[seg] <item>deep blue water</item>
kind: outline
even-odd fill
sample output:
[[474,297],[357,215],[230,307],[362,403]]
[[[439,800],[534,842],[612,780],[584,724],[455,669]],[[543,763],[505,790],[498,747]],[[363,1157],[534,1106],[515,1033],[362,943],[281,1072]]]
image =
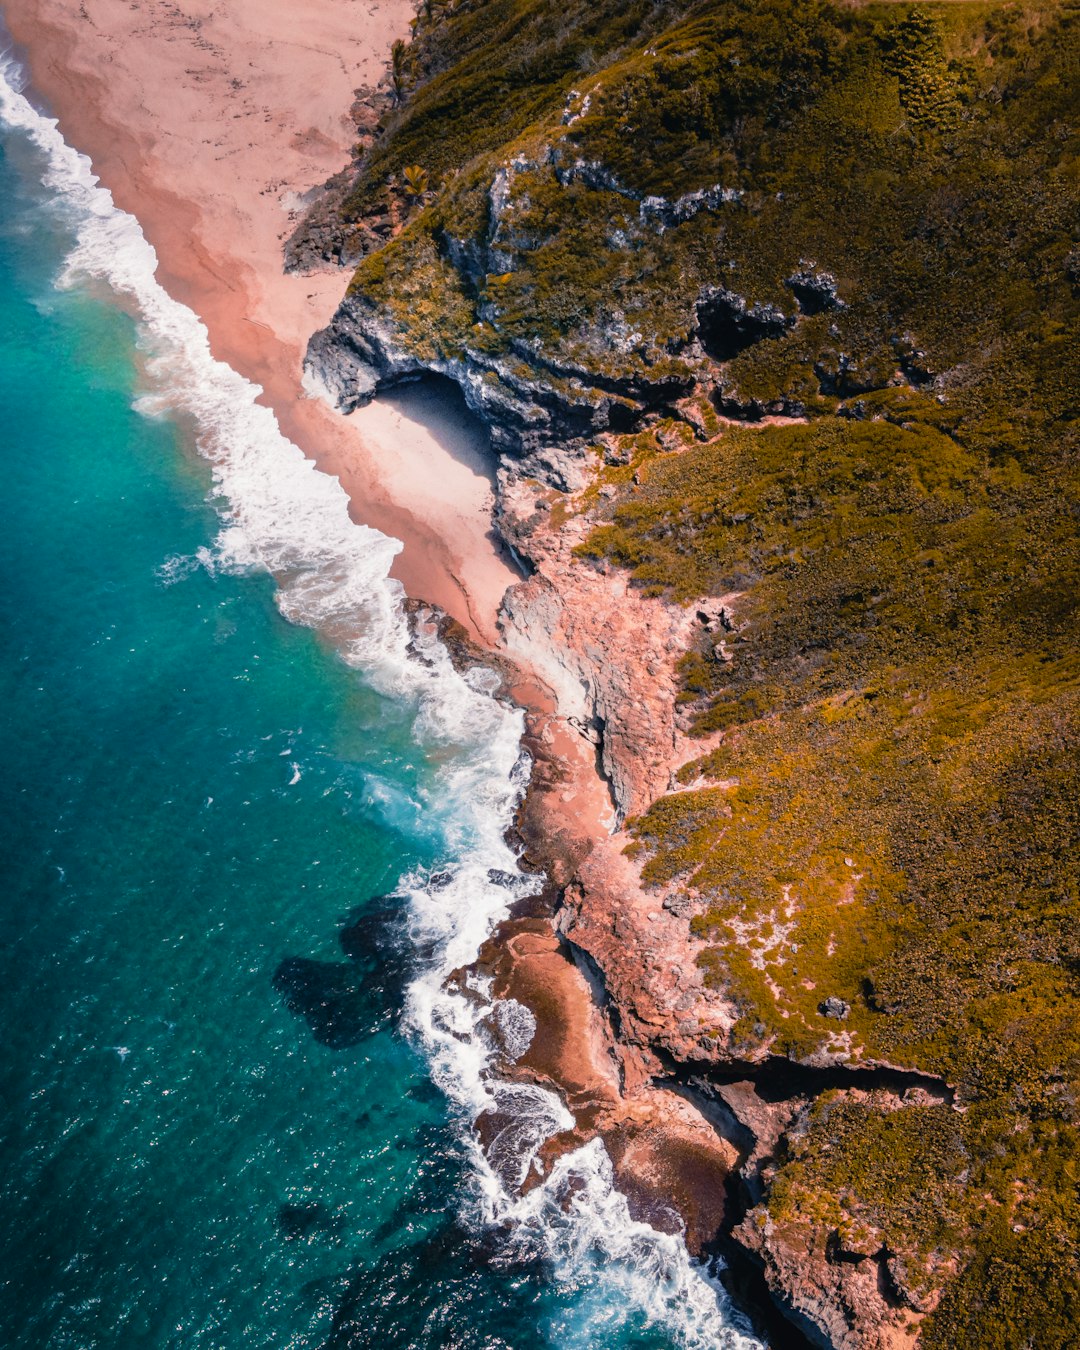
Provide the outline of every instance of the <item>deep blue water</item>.
[[[172,377],[154,366],[142,327],[94,285],[55,285],[76,238],[71,212],[58,211],[40,150],[11,127],[0,133],[0,432],[4,517],[1,538],[4,893],[0,906],[0,1206],[0,1344],[6,1347],[449,1347],[525,1350],[535,1345],[625,1347],[716,1344],[724,1318],[707,1310],[686,1332],[686,1279],[699,1302],[703,1285],[663,1245],[627,1227],[616,1197],[531,1210],[529,1242],[505,1242],[460,1119],[430,1075],[451,1093],[480,1060],[453,1058],[468,1038],[443,1032],[448,1013],[414,1000],[425,969],[453,959],[483,915],[484,868],[502,849],[499,814],[510,797],[505,763],[482,756],[482,698],[465,690],[442,729],[429,727],[436,696],[350,655],[350,640],[376,630],[387,603],[324,623],[322,580],[291,543],[274,554],[261,516],[238,544],[222,541],[223,490],[264,480],[259,465],[216,485],[186,418],[148,417],[133,406]],[[468,794],[495,812],[489,839]],[[443,924],[444,893],[466,908]],[[286,591],[287,622],[268,565]],[[505,743],[507,713],[491,723]],[[237,560],[254,537],[257,557]]]

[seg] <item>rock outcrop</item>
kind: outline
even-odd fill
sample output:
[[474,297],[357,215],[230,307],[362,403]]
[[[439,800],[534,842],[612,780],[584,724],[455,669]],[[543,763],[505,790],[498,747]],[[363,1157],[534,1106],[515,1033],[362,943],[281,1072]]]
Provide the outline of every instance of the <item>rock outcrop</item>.
[[524,342],[514,344],[509,355],[495,355],[465,344],[458,350],[423,346],[388,313],[359,294],[347,296],[330,326],[313,337],[304,363],[309,377],[345,413],[399,384],[437,374],[457,383],[469,408],[489,426],[493,449],[516,463],[518,475],[537,478],[565,492],[583,487],[588,477],[587,448],[593,439],[607,431],[628,432],[639,426],[649,410],[667,407],[686,395],[694,382],[680,377],[609,379],[584,366],[552,363]]
[[[602,1049],[583,1069],[563,1036],[558,1055],[522,1068],[558,1085],[576,1109],[575,1139],[594,1131],[654,1182],[644,1209],[677,1192],[685,1228],[739,1250],[787,1317],[816,1345],[841,1349],[1071,1343],[1080,1288],[1080,1211],[1060,1165],[1080,1147],[1076,881],[1076,476],[1075,122],[1076,17],[1058,7],[950,8],[949,24],[918,6],[787,5],[775,0],[653,6],[634,32],[618,0],[551,1],[543,41],[498,0],[487,0],[481,32],[475,4],[425,7],[395,85],[399,102],[322,217],[297,235],[292,261],[360,261],[341,310],[309,349],[308,374],[344,410],[427,372],[451,378],[489,428],[500,463],[496,528],[530,575],[507,594],[501,618],[504,654],[526,672],[534,786],[519,821],[523,863],[547,867],[554,913],[534,916],[484,957],[506,985],[588,993],[588,1017],[558,1004]],[[715,1171],[733,1203],[697,1211],[684,1182],[698,1170],[661,1156],[668,1128],[684,1163],[713,1131]]]
[[805,1334],[810,1343],[825,1350],[907,1350],[921,1318],[892,1285],[886,1252],[846,1251],[834,1230],[823,1227],[808,1231],[804,1222],[786,1228],[776,1223],[763,1211],[754,1211],[734,1230],[738,1242],[760,1258],[767,1284],[793,1324]]
[[[696,631],[735,627],[733,599],[683,608],[629,589],[623,572],[584,564],[572,552],[588,528],[584,515],[563,519],[556,494],[520,478],[512,466],[501,473],[498,524],[504,537],[535,571],[507,594],[501,618],[505,653],[554,692],[559,715],[590,751],[611,795],[613,833],[590,833],[588,819],[566,812],[573,778],[592,774],[591,754],[562,758],[563,773],[545,788],[542,772],[531,800],[532,839],[561,840],[552,869],[561,885],[552,929],[532,921],[532,957],[522,960],[522,938],[509,930],[496,935],[484,959],[516,977],[503,976],[503,992],[535,1008],[542,1004],[562,1027],[574,1021],[585,983],[566,969],[563,949],[594,977],[591,1032],[546,1036],[542,1080],[557,1085],[583,1125],[552,1143],[553,1154],[600,1133],[616,1161],[616,1173],[642,1216],[663,1223],[665,1194],[695,1249],[735,1242],[758,1267],[779,1309],[814,1345],[889,1350],[904,1344],[925,1308],[891,1276],[893,1256],[878,1246],[855,1254],[839,1247],[835,1227],[809,1231],[803,1221],[776,1225],[761,1204],[793,1121],[824,1090],[861,1098],[874,1079],[873,1068],[783,1079],[764,1053],[741,1061],[729,1044],[740,1011],[722,991],[708,985],[698,958],[706,945],[691,925],[701,906],[680,887],[646,888],[626,851],[634,841],[618,824],[670,789],[673,771],[690,753],[676,703],[678,661]],[[581,1054],[590,1041],[603,1045],[602,1070],[581,1075]],[[727,1186],[707,1195],[727,1174],[738,1175],[744,1205],[731,1207]],[[928,1079],[934,1100],[948,1106],[949,1093]],[[674,1112],[671,1083],[690,1100]],[[551,1001],[561,986],[561,1008],[552,1013]],[[543,997],[529,984],[541,979]]]

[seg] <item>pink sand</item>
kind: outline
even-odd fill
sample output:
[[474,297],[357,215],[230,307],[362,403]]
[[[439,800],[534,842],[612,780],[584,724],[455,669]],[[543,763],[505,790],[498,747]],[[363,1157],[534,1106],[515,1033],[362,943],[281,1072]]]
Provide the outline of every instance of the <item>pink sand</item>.
[[86,154],[120,206],[136,215],[159,256],[159,280],[206,322],[214,354],[264,389],[263,401],[274,410],[285,433],[347,489],[355,519],[400,538],[406,545],[393,570],[411,595],[440,604],[482,640],[493,640],[495,612],[504,589],[517,578],[495,548],[490,525],[491,488],[474,432],[460,415],[422,392],[382,401],[346,420],[301,389],[301,358],[310,334],[329,320],[349,280],[341,270],[304,278],[283,274],[282,247],[296,220],[300,197],[344,166],[355,131],[347,115],[356,88],[379,81],[393,39],[407,35],[411,0],[138,0],[3,0],[6,24],[27,55],[33,85],[58,117],[66,139]]

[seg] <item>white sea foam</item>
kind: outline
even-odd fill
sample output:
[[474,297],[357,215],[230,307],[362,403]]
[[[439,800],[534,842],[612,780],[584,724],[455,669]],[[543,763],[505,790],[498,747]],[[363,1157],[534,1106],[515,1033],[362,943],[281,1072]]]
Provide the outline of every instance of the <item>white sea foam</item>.
[[201,565],[199,557],[192,555],[185,555],[175,554],[168,557],[157,569],[157,576],[164,586],[170,586],[182,581],[187,577],[198,571]]
[[497,1024],[507,1057],[512,1060],[517,1060],[527,1051],[535,1036],[537,1024],[534,1014],[526,1006],[511,998],[497,1001],[494,1010],[494,1019]]
[[[192,312],[172,299],[155,280],[156,257],[135,219],[117,208],[93,174],[90,162],[65,143],[56,126],[23,96],[23,76],[13,58],[0,52],[0,124],[35,149],[51,204],[76,239],[57,285],[102,290],[134,316],[146,365],[145,388],[136,405],[148,416],[167,416],[194,427],[198,448],[212,466],[215,501],[224,521],[213,550],[201,550],[198,562],[214,571],[269,571],[277,585],[277,604],[289,620],[320,629],[375,687],[415,709],[415,736],[443,764],[422,805],[438,823],[448,859],[439,877],[417,874],[403,878],[421,973],[409,988],[405,1021],[428,1055],[433,1075],[465,1123],[487,1110],[500,1122],[489,1160],[473,1141],[474,1185],[465,1203],[476,1223],[512,1223],[512,1247],[547,1261],[555,1279],[577,1292],[572,1315],[547,1333],[560,1347],[595,1345],[629,1318],[664,1325],[681,1345],[746,1350],[758,1344],[744,1334],[725,1297],[690,1260],[682,1243],[633,1220],[612,1182],[610,1162],[598,1142],[561,1159],[543,1184],[519,1198],[513,1184],[526,1175],[539,1144],[571,1119],[554,1095],[526,1086],[501,1085],[486,1072],[498,1044],[491,1019],[496,1015],[482,984],[463,994],[447,987],[447,977],[471,961],[516,892],[488,872],[514,873],[514,858],[503,836],[528,773],[520,751],[521,717],[491,698],[486,680],[460,678],[433,634],[422,634],[411,646],[399,585],[387,576],[400,543],[350,520],[345,492],[283,436],[271,411],[257,403],[258,388],[211,356],[205,328]],[[527,1020],[510,1012],[502,1016],[502,1043],[531,1034]],[[182,575],[188,560],[171,558],[160,571],[166,584]]]

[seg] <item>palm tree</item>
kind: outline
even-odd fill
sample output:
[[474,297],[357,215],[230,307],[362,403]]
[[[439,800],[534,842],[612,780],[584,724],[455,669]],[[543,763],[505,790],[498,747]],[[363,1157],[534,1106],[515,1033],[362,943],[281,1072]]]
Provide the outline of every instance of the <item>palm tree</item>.
[[406,43],[399,38],[393,44],[391,50],[391,90],[395,104],[403,103],[406,93],[408,48]]
[[414,164],[404,167],[403,172],[405,183],[405,192],[411,200],[416,201],[420,199],[428,189],[429,179],[427,171],[419,165]]

